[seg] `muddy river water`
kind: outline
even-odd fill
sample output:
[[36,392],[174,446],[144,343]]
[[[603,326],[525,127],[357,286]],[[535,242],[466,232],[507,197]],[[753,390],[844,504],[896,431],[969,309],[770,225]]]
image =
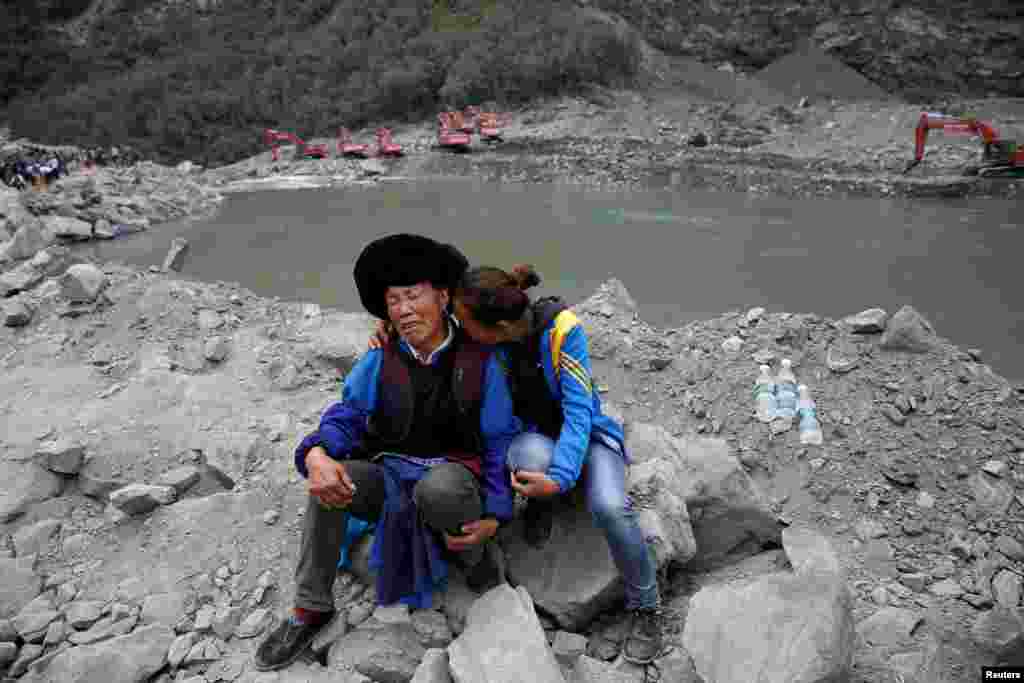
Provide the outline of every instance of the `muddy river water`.
[[262,295],[313,302],[350,311],[361,310],[352,280],[353,262],[366,241],[396,231],[418,232],[459,245],[473,263],[506,266],[531,261],[545,279],[537,293],[556,293],[575,303],[590,294],[611,275],[621,280],[637,302],[642,319],[665,328],[759,305],[771,311],[811,312],[835,318],[876,306],[892,312],[909,302],[931,320],[939,334],[962,346],[982,348],[987,362],[1010,379],[1024,380],[1024,356],[1018,352],[1018,341],[1024,334],[1024,296],[1021,292],[1024,238],[1018,206],[1010,200],[794,200],[725,193],[682,193],[671,190],[616,192],[571,185],[510,185],[449,178],[411,182],[389,181],[362,187],[257,192],[231,195],[217,216],[206,221],[165,225],[146,233],[85,247],[99,257],[144,266],[161,263],[173,237],[181,235],[191,243],[181,274],[198,279],[236,281]]

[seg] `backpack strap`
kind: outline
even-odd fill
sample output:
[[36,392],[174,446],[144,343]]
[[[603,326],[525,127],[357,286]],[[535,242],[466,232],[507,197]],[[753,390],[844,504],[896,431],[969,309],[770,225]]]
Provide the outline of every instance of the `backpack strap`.
[[472,432],[475,436],[475,444],[479,453],[483,453],[484,446],[480,429],[480,414],[485,381],[486,364],[494,348],[481,345],[464,336],[457,349],[453,372],[453,381],[452,390],[460,414],[467,425],[472,425]]
[[478,409],[482,399],[485,379],[486,363],[493,349],[464,338],[461,342],[456,352],[453,382],[453,392],[459,405],[460,412],[465,416],[474,409]]
[[370,433],[387,442],[397,442],[407,438],[411,428],[413,407],[415,399],[410,371],[400,356],[399,348],[397,342],[391,342],[382,348],[383,355],[381,368],[378,380],[378,413],[389,416],[386,422],[374,420],[373,416],[369,416],[367,425]]
[[551,359],[555,377],[557,379],[560,373],[561,351],[564,341],[569,332],[580,322],[577,316],[570,310],[567,309],[560,312],[555,319],[555,324],[550,333]]

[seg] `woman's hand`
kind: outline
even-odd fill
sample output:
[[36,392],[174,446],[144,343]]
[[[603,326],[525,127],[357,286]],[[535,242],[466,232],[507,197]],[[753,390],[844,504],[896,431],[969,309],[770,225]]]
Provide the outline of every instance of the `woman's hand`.
[[512,473],[511,478],[511,486],[518,493],[528,498],[548,498],[559,495],[561,491],[559,485],[553,480],[547,477],[544,473],[524,471],[520,470]]
[[461,528],[463,535],[455,536],[445,533],[445,539],[448,549],[455,552],[463,551],[487,541],[496,534],[498,527],[498,520],[490,518],[486,518],[464,524]]
[[368,349],[372,350],[381,348],[387,344],[392,330],[390,322],[382,320],[379,320],[375,331],[368,342]]

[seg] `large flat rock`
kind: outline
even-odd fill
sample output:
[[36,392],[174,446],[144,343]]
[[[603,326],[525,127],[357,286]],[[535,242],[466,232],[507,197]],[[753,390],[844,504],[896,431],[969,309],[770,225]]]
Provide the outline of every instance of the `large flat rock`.
[[633,423],[629,436],[629,449],[637,470],[652,459],[660,459],[673,464],[678,490],[685,498],[697,550],[688,563],[690,569],[701,570],[757,553],[765,546],[778,546],[781,540],[781,526],[763,494],[730,451],[725,439],[711,438],[682,439],[673,437],[660,427],[642,423]]
[[30,667],[29,673],[20,680],[28,683],[137,683],[147,680],[164,666],[168,650],[174,639],[174,633],[168,626],[153,625],[137,629],[129,634],[95,644],[69,648],[58,654],[37,671]]
[[703,588],[692,597],[683,637],[683,644],[692,657],[697,671],[707,683],[744,683],[750,681],[769,683],[830,683],[847,679],[850,673],[854,643],[854,629],[850,594],[835,554],[827,540],[806,530],[798,530],[791,559],[795,572],[779,572],[753,580]]
[[32,463],[25,463],[2,461],[0,465],[0,523],[9,522],[24,513],[27,507],[34,503],[47,500],[60,494],[63,489],[64,479]]
[[109,593],[122,581],[129,578],[142,582],[136,591],[140,594],[175,593],[182,589],[182,580],[200,573],[214,571],[225,562],[235,558],[241,559],[244,568],[241,573],[243,585],[253,585],[261,572],[277,566],[277,527],[265,525],[262,518],[264,512],[275,506],[264,491],[254,490],[243,493],[224,492],[201,498],[186,499],[157,509],[148,518],[152,536],[148,547],[139,548],[136,527],[126,528],[119,550],[104,558],[104,566],[93,574],[90,589],[98,595]]
[[17,614],[40,593],[42,586],[42,579],[35,573],[33,565],[33,558],[0,559],[0,619],[11,618]]
[[548,644],[528,591],[524,587],[514,588],[504,583],[482,595],[470,608],[463,633],[448,647],[450,672],[455,683],[520,683],[527,680],[531,683],[564,683],[564,677]]
[[594,525],[587,507],[570,496],[557,501],[550,540],[539,550],[528,546],[522,538],[522,522],[518,520],[503,531],[501,538],[505,553],[508,578],[513,583],[526,588],[538,607],[551,616],[566,630],[578,630],[600,612],[623,597],[623,588],[604,533]]

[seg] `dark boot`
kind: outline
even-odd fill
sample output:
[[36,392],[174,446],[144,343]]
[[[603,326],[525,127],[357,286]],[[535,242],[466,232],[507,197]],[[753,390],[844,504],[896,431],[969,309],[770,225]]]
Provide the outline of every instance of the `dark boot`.
[[466,570],[466,581],[469,588],[475,592],[482,594],[499,585],[506,582],[504,559],[501,549],[493,539],[484,546],[481,560],[474,566]]
[[530,498],[523,513],[523,540],[533,548],[541,548],[550,538],[552,532],[554,503],[551,501]]
[[660,607],[632,610],[630,622],[630,628],[622,649],[622,657],[632,663],[642,665],[650,664],[661,654],[664,646],[664,616]]
[[271,632],[259,646],[254,657],[254,668],[259,671],[271,671],[283,668],[295,662],[307,649],[320,629],[330,622],[330,615],[326,615],[322,621],[318,620],[316,624],[299,623],[290,618],[286,618],[275,630]]

